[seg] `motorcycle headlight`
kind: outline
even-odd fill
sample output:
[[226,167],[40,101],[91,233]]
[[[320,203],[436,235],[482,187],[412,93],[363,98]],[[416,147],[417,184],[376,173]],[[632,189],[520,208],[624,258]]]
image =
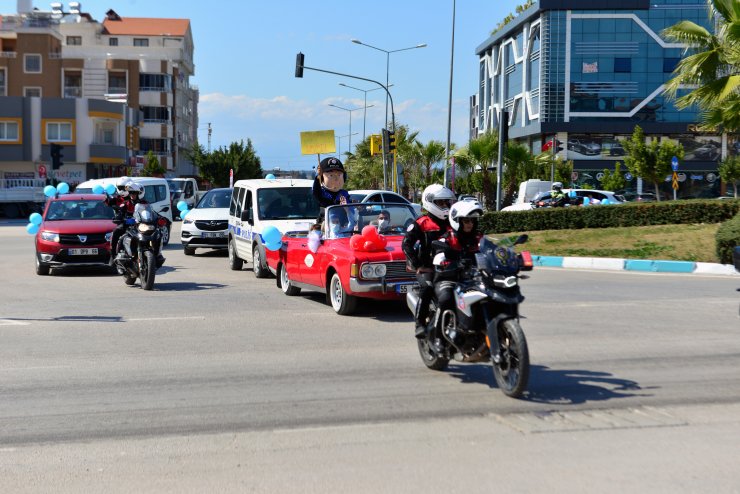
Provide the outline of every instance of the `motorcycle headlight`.
[[139,223],[137,227],[139,231],[139,232],[144,233],[150,232],[154,230],[155,226],[143,223]]
[[112,232],[109,232],[105,234],[105,238],[106,242],[110,242],[112,237]]
[[44,240],[52,242],[59,243],[60,239],[59,234],[54,232],[42,231],[41,234],[41,238]]
[[383,264],[371,264],[367,263],[369,264],[364,264],[361,268],[361,274],[362,278],[368,279],[372,279],[381,278],[385,276],[386,272],[386,266]]

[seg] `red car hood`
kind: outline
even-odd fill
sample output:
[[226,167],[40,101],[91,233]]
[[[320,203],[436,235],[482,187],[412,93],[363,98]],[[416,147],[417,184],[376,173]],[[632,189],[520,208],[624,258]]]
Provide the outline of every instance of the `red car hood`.
[[96,220],[89,219],[85,220],[68,220],[44,221],[39,231],[48,231],[61,234],[94,233],[107,233],[113,231],[117,225],[110,220]]
[[404,237],[401,235],[389,235],[385,237],[387,242],[384,250],[369,252],[353,250],[350,246],[350,238],[344,238],[332,240],[334,247],[344,249],[353,254],[356,259],[362,262],[366,261],[370,262],[393,261],[405,260],[406,259],[402,249],[402,242]]

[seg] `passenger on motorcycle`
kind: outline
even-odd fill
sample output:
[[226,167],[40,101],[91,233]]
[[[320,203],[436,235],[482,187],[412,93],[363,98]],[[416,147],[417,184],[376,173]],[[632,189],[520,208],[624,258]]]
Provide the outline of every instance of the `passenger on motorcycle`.
[[422,206],[428,212],[409,225],[402,243],[402,248],[407,259],[407,266],[416,273],[419,284],[419,302],[416,308],[415,321],[416,325],[415,336],[420,339],[425,337],[428,325],[429,305],[434,294],[434,286],[433,251],[432,242],[446,234],[449,229],[448,215],[450,206],[455,202],[455,194],[449,189],[439,184],[432,184],[423,191],[422,198]]

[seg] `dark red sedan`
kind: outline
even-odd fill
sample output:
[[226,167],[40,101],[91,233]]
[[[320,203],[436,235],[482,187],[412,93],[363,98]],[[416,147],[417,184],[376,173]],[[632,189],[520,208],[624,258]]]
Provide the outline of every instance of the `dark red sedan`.
[[116,228],[113,209],[104,203],[105,195],[91,194],[67,194],[49,199],[44,210],[43,219],[35,238],[36,256],[35,254],[36,271],[37,275],[48,275],[52,268],[91,266],[108,267],[110,260],[110,239],[112,231]]

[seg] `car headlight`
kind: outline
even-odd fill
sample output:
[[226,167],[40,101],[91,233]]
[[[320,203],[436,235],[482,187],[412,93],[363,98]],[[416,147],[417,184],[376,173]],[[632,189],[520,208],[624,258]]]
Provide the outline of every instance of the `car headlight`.
[[385,264],[371,264],[367,263],[362,265],[360,272],[362,278],[369,279],[375,279],[384,277],[386,273],[386,268]]
[[155,229],[154,225],[151,225],[143,223],[139,223],[137,227],[138,231],[142,233],[146,233],[154,230]]
[[42,231],[41,234],[41,239],[52,242],[58,243],[60,242],[60,238],[58,233],[46,231]]
[[184,226],[185,225],[192,224],[196,221],[193,219],[191,219],[186,217],[183,221]]

